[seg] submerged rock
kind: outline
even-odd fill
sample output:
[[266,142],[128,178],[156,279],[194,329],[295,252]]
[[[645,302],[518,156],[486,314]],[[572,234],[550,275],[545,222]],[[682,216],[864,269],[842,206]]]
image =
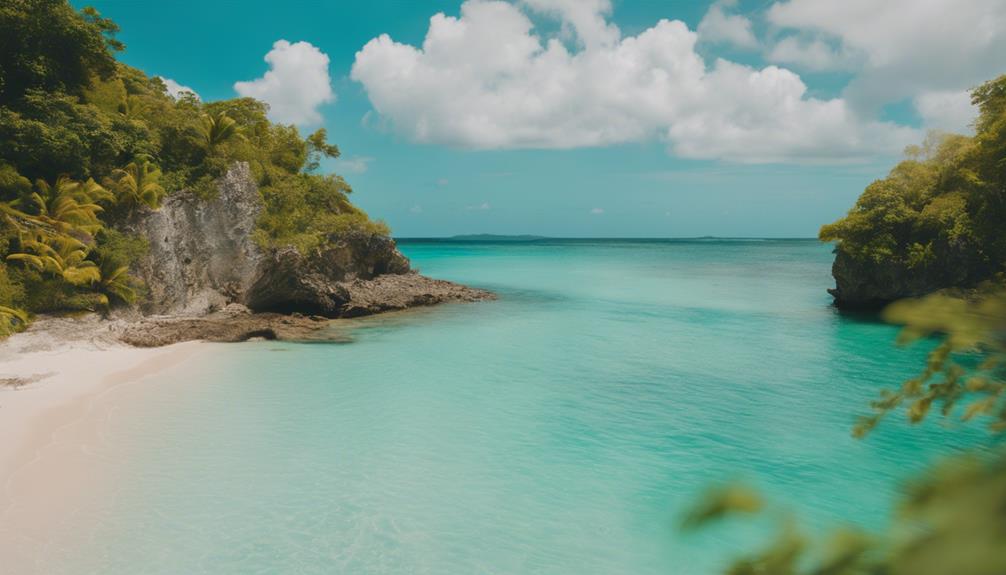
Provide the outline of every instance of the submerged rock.
[[133,230],[149,241],[149,255],[135,266],[134,273],[147,284],[149,295],[144,312],[192,317],[212,313],[231,303],[243,304],[255,312],[300,313],[337,318],[450,301],[475,301],[494,297],[488,292],[422,276],[412,271],[408,259],[399,252],[393,240],[385,235],[358,232],[330,238],[325,247],[303,254],[292,247],[262,249],[253,237],[262,207],[262,200],[247,163],[236,163],[218,182],[218,196],[208,200],[183,191],[168,197],[159,210],[147,212],[134,223]]

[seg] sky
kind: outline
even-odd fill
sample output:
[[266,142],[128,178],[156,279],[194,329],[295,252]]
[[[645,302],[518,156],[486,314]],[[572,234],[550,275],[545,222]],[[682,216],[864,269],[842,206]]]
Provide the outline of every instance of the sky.
[[1006,2],[999,0],[715,0],[517,0],[221,1],[140,2],[133,0],[86,1],[121,25],[122,61],[164,79],[170,90],[190,89],[206,102],[248,95],[269,103],[272,120],[297,125],[304,135],[324,126],[343,156],[322,166],[345,177],[354,188],[353,200],[373,217],[386,220],[397,237],[439,237],[470,233],[529,234],[562,237],[815,237],[820,226],[842,216],[869,182],[884,176],[908,144],[918,143],[930,129],[968,132],[974,115],[966,90],[1006,72]]

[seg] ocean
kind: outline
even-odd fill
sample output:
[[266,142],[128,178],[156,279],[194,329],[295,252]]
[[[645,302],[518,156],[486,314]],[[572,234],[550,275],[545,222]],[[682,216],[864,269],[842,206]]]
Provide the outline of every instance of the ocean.
[[[450,305],[336,323],[351,341],[343,344],[299,344],[266,341],[215,345],[210,353],[121,391],[129,408],[115,410],[93,455],[106,486],[68,514],[39,563],[42,572],[72,575],[314,573],[533,574],[646,574],[685,575],[713,573],[739,553],[770,541],[786,516],[811,533],[826,534],[843,525],[881,528],[904,482],[935,459],[986,439],[983,431],[935,418],[916,428],[893,416],[865,440],[852,439],[849,429],[881,388],[896,385],[921,370],[928,346],[895,347],[896,328],[866,316],[845,317],[829,304],[831,247],[812,240],[708,240],[543,240],[520,242],[403,241],[400,248],[424,274],[494,290],[498,301]],[[770,503],[766,517],[728,521],[693,534],[678,530],[681,515],[709,485],[736,479],[759,489]]]

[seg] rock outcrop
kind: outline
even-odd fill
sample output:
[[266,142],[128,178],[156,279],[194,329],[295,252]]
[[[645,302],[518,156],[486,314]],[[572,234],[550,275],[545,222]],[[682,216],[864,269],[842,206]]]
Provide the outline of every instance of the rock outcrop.
[[304,255],[293,247],[262,249],[254,239],[255,226],[262,209],[261,197],[247,163],[237,163],[218,181],[218,194],[212,199],[199,198],[185,191],[169,196],[160,209],[143,214],[133,223],[132,230],[148,239],[149,254],[132,272],[144,281],[150,294],[143,310],[149,314],[195,317],[213,313],[230,304],[242,304],[254,312],[297,313],[337,318],[450,301],[475,301],[494,297],[488,292],[422,276],[412,271],[408,259],[398,251],[392,238],[377,234],[354,233],[330,238],[325,247]]
[[966,288],[974,286],[993,276],[993,270],[976,255],[976,250],[962,244],[938,253],[932,262],[910,266],[901,261],[876,261],[852,256],[839,248],[835,250],[835,259],[831,269],[837,287],[827,290],[835,298],[836,307],[851,310],[877,310],[898,299],[921,296],[946,288]]
[[185,341],[200,340],[219,342],[239,342],[257,339],[309,342],[349,342],[349,338],[332,326],[332,322],[322,317],[296,314],[254,313],[239,304],[231,304],[220,311],[197,317],[155,316],[124,324],[116,335],[118,341],[137,347],[157,347]]
[[133,271],[146,285],[149,295],[143,310],[149,313],[199,315],[219,309],[231,302],[239,302],[258,277],[263,254],[252,235],[262,208],[262,200],[247,163],[236,163],[219,181],[217,197],[205,200],[185,191],[168,196],[159,210],[144,213],[134,226],[134,231],[147,238],[149,246],[148,256],[138,263]]
[[254,282],[245,293],[244,301],[251,309],[284,312],[292,311],[338,317],[345,315],[344,309],[351,305],[351,294],[346,284],[359,279],[371,279],[387,275],[411,274],[409,262],[397,249],[390,238],[377,235],[354,234],[330,239],[326,248],[316,250],[305,256],[292,247],[269,250],[259,262],[259,272]]

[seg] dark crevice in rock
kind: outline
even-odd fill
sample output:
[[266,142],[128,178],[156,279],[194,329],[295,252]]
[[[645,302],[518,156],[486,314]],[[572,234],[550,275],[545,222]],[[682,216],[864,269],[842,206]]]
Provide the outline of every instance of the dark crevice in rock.
[[259,329],[244,334],[239,337],[239,341],[247,341],[253,339],[275,340],[279,338],[273,329]]

